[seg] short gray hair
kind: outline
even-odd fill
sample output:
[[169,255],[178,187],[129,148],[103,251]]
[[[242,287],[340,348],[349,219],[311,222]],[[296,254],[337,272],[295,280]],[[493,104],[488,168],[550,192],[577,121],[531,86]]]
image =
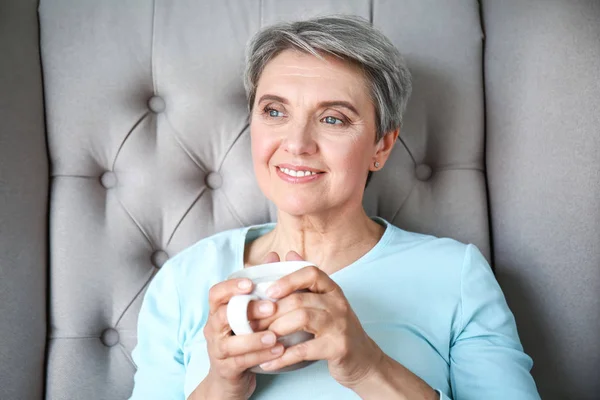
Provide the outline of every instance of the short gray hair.
[[371,96],[375,106],[376,118],[376,140],[381,139],[385,134],[400,128],[403,116],[412,88],[410,72],[401,54],[386,36],[371,26],[369,22],[361,18],[352,16],[325,16],[302,21],[281,23],[264,28],[255,35],[248,44],[246,51],[246,65],[244,81],[250,112],[252,111],[259,79],[267,63],[284,50],[295,49],[323,58],[320,53],[330,54],[358,65],[363,70],[371,89]]

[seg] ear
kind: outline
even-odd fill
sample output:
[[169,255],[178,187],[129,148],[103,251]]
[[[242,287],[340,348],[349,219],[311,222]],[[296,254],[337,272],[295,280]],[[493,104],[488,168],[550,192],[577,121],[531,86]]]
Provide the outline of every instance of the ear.
[[[372,171],[376,171],[382,168],[389,156],[399,135],[399,129],[386,133],[379,141],[376,145],[376,151],[373,158],[370,169]],[[376,168],[375,163],[379,164]]]

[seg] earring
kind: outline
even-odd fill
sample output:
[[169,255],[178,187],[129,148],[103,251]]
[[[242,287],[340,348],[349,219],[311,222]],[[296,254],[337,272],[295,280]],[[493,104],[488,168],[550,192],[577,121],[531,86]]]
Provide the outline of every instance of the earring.
[[379,162],[375,161],[374,165],[376,167],[374,168],[379,168],[380,164]]

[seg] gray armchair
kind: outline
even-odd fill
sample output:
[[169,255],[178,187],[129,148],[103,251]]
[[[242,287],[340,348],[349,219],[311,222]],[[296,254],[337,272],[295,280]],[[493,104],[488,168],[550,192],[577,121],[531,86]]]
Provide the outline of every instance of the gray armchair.
[[533,373],[543,399],[597,399],[600,393],[600,1],[590,0],[395,0],[234,0],[105,0],[1,0],[0,5],[0,399],[125,399],[131,392],[135,368],[129,356],[136,342],[136,318],[147,284],[167,259],[205,236],[218,231],[274,219],[274,212],[253,181],[242,74],[245,41],[262,26],[280,20],[334,13],[356,14],[372,20],[405,54],[414,77],[414,89],[399,142],[386,169],[374,175],[364,200],[367,210],[409,230],[451,237],[476,244],[491,262],[516,317],[524,348],[534,359]]

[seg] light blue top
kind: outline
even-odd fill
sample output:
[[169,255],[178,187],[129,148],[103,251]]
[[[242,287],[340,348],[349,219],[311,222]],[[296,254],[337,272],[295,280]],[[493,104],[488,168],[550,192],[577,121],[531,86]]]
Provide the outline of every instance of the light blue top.
[[[376,246],[354,263],[330,276],[340,286],[367,333],[387,355],[395,359],[441,393],[443,399],[466,400],[503,400],[540,399],[530,372],[532,361],[523,351],[517,332],[514,318],[486,260],[475,246],[405,231],[377,218],[387,229]],[[209,362],[203,330],[208,314],[208,289],[243,267],[244,244],[274,229],[274,223],[223,232],[202,240],[170,259],[152,281],[145,295],[138,322],[138,344],[132,353],[137,369],[132,400],[186,399],[208,373]],[[256,392],[251,398],[260,400],[331,399],[360,399],[355,393],[339,384],[329,375],[326,362],[319,361],[304,369],[278,375],[258,375]]]

